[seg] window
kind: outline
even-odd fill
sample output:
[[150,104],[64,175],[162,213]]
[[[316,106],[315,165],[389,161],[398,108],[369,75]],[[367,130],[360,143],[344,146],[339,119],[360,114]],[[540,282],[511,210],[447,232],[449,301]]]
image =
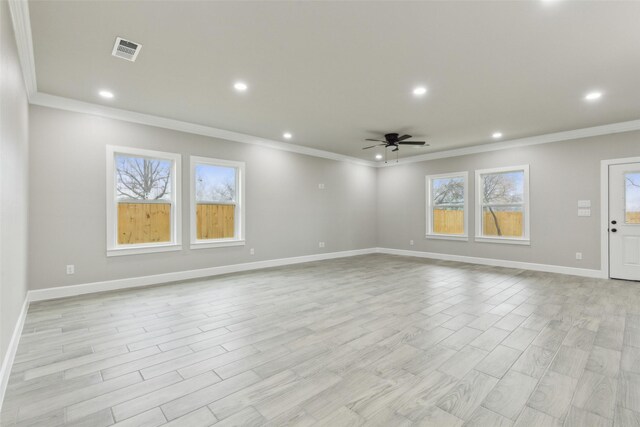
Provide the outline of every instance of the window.
[[467,240],[468,227],[467,214],[467,190],[468,172],[463,172],[456,173],[426,176],[427,198],[427,237],[432,238],[458,240]]
[[107,256],[176,250],[181,250],[180,193],[180,155],[176,154],[129,148],[108,146],[107,151]]
[[192,248],[201,248],[240,245],[244,245],[244,164],[245,163],[191,156],[191,242]]
[[635,172],[629,172],[625,173],[625,224],[640,224],[640,171]]
[[476,241],[522,244],[529,244],[529,169],[528,165],[514,167],[491,169],[476,171]]

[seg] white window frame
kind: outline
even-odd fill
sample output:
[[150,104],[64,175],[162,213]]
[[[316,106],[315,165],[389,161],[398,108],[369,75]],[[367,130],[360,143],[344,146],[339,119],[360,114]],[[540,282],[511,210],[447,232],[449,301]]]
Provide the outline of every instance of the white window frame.
[[[468,209],[469,205],[468,196],[468,174],[467,170],[462,172],[448,173],[443,174],[429,175],[425,176],[426,182],[426,238],[435,239],[461,241],[468,241]],[[463,178],[463,182],[464,188],[463,193],[464,201],[463,205],[464,215],[464,234],[443,234],[433,232],[433,212],[432,181],[438,179],[459,178]]]
[[[190,228],[191,240],[190,249],[199,249],[245,245],[245,163],[243,162],[195,156],[190,156],[190,212],[191,224]],[[196,198],[195,170],[197,164],[225,167],[231,167],[236,169],[236,203],[234,223],[235,235],[233,238],[214,239],[197,239]]]
[[[182,249],[181,195],[181,154],[109,145],[106,148],[107,156],[107,186],[106,190],[107,222],[106,236],[107,240],[107,256],[118,256],[173,251],[178,251]],[[170,200],[171,206],[171,242],[164,242],[122,245],[117,243],[117,207],[118,203],[116,191],[116,169],[115,158],[118,154],[172,161],[171,180],[171,196]]]
[[[530,245],[530,211],[529,188],[529,165],[524,165],[485,169],[475,171],[476,202],[475,203],[475,230],[476,235],[475,240],[476,242]],[[486,236],[482,235],[482,222],[483,206],[482,188],[483,182],[481,177],[486,174],[501,173],[507,172],[523,172],[523,213],[524,217],[523,226],[524,228],[522,237],[508,237]]]

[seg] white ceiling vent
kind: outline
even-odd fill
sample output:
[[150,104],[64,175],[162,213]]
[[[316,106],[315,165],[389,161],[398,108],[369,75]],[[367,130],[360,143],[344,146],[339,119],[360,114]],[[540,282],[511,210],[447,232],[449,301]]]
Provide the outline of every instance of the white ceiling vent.
[[143,45],[117,37],[113,48],[112,55],[132,62],[135,61]]

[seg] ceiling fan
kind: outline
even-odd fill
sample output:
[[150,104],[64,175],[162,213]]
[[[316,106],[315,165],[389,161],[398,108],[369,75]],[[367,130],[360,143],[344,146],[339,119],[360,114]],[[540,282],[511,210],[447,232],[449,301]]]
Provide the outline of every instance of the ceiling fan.
[[373,148],[379,146],[385,146],[385,148],[393,147],[392,152],[398,151],[400,145],[426,146],[430,146],[424,141],[406,141],[413,136],[404,134],[406,135],[401,136],[397,133],[389,133],[384,135],[385,140],[373,139],[366,139],[366,141],[378,142],[382,143],[362,148],[367,149]]

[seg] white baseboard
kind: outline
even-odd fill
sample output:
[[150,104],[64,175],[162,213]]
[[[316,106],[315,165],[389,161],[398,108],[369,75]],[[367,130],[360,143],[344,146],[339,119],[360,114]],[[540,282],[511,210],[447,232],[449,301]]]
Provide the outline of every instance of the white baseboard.
[[254,262],[160,274],[66,286],[36,290],[30,290],[27,297],[28,301],[40,301],[100,292],[139,287],[239,272],[316,261],[376,253],[381,253],[433,259],[455,261],[476,264],[555,273],[598,278],[607,278],[601,270],[585,269],[553,265],[466,256],[387,248],[367,248],[357,250],[343,251]]
[[510,268],[538,271],[579,276],[597,278],[608,278],[606,274],[600,270],[578,268],[554,265],[496,259],[475,257],[447,254],[397,249],[387,248],[376,248],[378,253],[442,260],[455,261],[467,263]]
[[0,411],[1,411],[3,402],[11,371],[24,325],[29,304],[28,297],[25,297],[21,311],[18,318],[8,347],[0,369]]
[[153,285],[177,281],[193,279],[225,274],[309,262],[376,253],[376,247],[363,249],[326,253],[261,261],[200,269],[166,273],[161,274],[105,281],[36,290],[29,290],[28,295],[28,301],[40,301],[100,292]]

